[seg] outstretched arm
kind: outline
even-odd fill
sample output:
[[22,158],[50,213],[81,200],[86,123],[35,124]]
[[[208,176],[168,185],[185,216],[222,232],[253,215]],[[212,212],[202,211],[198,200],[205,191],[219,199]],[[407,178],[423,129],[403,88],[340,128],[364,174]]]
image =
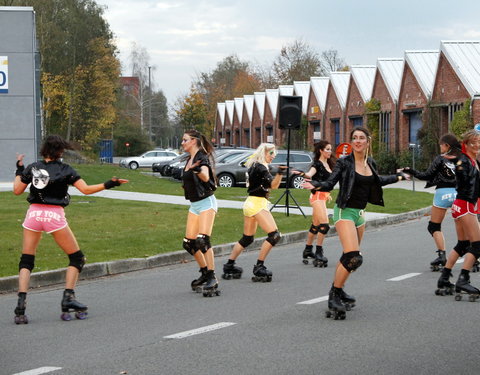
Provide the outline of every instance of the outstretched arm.
[[112,188],[128,182],[128,180],[124,179],[119,179],[113,176],[113,178],[101,184],[89,185],[82,179],[77,180],[73,185],[81,192],[86,195],[89,195],[103,190]]

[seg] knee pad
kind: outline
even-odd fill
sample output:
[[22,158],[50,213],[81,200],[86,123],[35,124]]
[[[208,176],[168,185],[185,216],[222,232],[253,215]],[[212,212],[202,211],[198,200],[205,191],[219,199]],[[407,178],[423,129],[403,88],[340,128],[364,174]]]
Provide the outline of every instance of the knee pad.
[[26,254],[22,254],[20,259],[19,266],[19,271],[23,268],[27,269],[31,272],[33,270],[34,266],[35,257],[34,255]]
[[316,234],[320,231],[319,230],[318,226],[316,226],[312,223],[310,228],[309,231],[311,233],[315,235]]
[[86,262],[86,258],[83,253],[80,250],[76,252],[68,255],[70,261],[68,266],[71,266],[76,268],[81,272]]
[[210,236],[203,234],[198,234],[196,239],[195,241],[195,245],[196,249],[201,251],[202,253],[206,253],[207,251],[211,246],[210,240]]
[[478,259],[480,256],[480,241],[474,241],[476,242],[472,242],[470,247],[468,251],[468,252],[472,253],[475,257],[475,259]]
[[273,246],[275,246],[279,241],[281,237],[281,236],[277,229],[276,231],[275,231],[268,233],[268,235],[266,241],[268,242]]
[[254,236],[248,236],[244,234],[243,234],[242,238],[238,241],[240,245],[244,248],[248,247],[248,246],[254,242]]
[[329,224],[328,223],[326,224],[320,224],[318,227],[318,232],[324,235],[326,235],[328,232],[330,228]]
[[196,239],[189,239],[185,237],[183,240],[183,247],[189,254],[193,255],[195,254],[197,250],[195,246]]
[[427,229],[429,233],[433,236],[434,232],[439,231],[441,231],[441,223],[435,223],[431,221],[429,221]]
[[363,262],[363,258],[359,251],[351,251],[353,252],[343,253],[340,259],[341,264],[344,266],[347,271],[352,272],[354,271],[361,266]]
[[453,249],[454,250],[458,253],[460,257],[463,257],[468,251],[470,246],[470,242],[466,240],[462,241],[457,241],[457,243]]

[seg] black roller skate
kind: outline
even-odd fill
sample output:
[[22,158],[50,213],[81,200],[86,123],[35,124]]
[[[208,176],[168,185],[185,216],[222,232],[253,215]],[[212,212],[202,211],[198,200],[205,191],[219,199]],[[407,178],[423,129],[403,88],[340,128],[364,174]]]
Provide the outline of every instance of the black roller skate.
[[329,293],[328,308],[325,315],[328,318],[332,318],[335,320],[344,320],[346,317],[346,312],[347,310],[345,305],[342,301],[342,288],[336,288],[332,286],[332,287]]
[[455,285],[455,293],[456,291],[455,300],[459,302],[462,298],[462,294],[468,294],[469,302],[475,302],[480,296],[480,290],[474,287],[470,283],[470,278],[468,273],[461,273]]
[[222,278],[227,280],[234,279],[240,279],[244,270],[240,267],[235,265],[235,261],[234,263],[228,263],[224,264]]
[[340,296],[341,300],[344,304],[346,309],[346,311],[350,311],[355,305],[356,299],[352,296],[347,294],[343,289],[340,289]]
[[206,274],[207,276],[207,267],[202,267],[204,268],[200,268],[199,272],[201,272],[201,276],[199,278],[192,281],[191,284],[192,291],[199,293],[202,292],[202,285],[206,283],[207,279]]
[[439,288],[435,290],[435,295],[443,296],[448,295],[453,295],[453,293],[455,285],[450,282],[450,277],[452,277],[451,269],[443,268],[442,273],[437,283],[437,288]]
[[213,270],[208,270],[206,275],[207,279],[206,283],[203,287],[203,296],[206,297],[219,296],[220,294],[220,290],[218,290],[218,282],[216,278],[215,274]]
[[252,281],[257,282],[271,282],[272,278],[272,272],[266,268],[263,264],[258,264],[254,266],[253,271],[254,276],[252,277]]
[[24,292],[19,292],[18,295],[18,302],[14,312],[15,312],[15,319],[14,317],[15,324],[28,324],[28,318],[25,314],[26,306],[26,293]]
[[477,259],[472,267],[472,270],[471,271],[475,273],[475,272],[479,272],[480,270],[480,264],[478,260]]
[[311,258],[313,259],[315,258],[315,254],[313,252],[313,245],[306,245],[304,250],[303,251],[303,264],[309,265],[309,260],[307,259]]
[[437,250],[436,252],[438,253],[438,257],[430,263],[431,270],[434,272],[442,270],[446,263],[446,252],[443,250]]
[[69,321],[72,320],[72,315],[71,317],[70,312],[75,312],[75,317],[81,320],[86,319],[87,315],[88,315],[87,311],[88,307],[85,305],[79,302],[75,299],[75,294],[73,290],[65,290],[63,296],[62,300],[61,305],[62,312],[61,319],[65,321]]
[[313,261],[314,268],[315,267],[327,267],[328,263],[328,259],[324,256],[323,251],[323,247],[317,245],[316,247],[315,258]]

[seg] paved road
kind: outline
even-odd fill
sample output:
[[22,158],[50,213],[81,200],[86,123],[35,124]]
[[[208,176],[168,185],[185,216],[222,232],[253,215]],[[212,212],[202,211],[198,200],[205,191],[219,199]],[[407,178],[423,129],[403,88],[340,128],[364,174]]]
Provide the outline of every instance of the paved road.
[[[48,288],[33,291],[29,294],[28,307],[31,323],[24,326],[13,325],[14,294],[0,295],[0,374],[9,375],[49,366],[60,369],[51,374],[230,374],[478,374],[477,357],[478,331],[474,323],[479,311],[480,302],[454,301],[453,297],[438,297],[433,294],[438,274],[429,270],[428,265],[434,255],[432,241],[426,231],[427,217],[367,232],[362,248],[366,262],[351,278],[346,290],[357,297],[358,305],[343,322],[324,318],[325,298],[332,278],[333,266],[340,253],[338,237],[327,238],[325,246],[331,265],[324,270],[301,264],[300,257],[303,244],[280,246],[273,250],[266,263],[274,272],[273,283],[251,283],[250,276],[257,252],[245,253],[238,261],[247,270],[241,280],[221,281],[222,296],[208,299],[189,291],[189,283],[197,274],[197,267],[192,263],[123,274],[118,276],[81,282],[77,289],[78,299],[89,304],[90,316],[86,321],[61,322],[59,318],[60,288]],[[453,223],[449,218],[444,224],[449,248],[454,244]],[[472,273],[472,283],[480,285],[480,275]],[[168,337],[194,329],[183,338]],[[218,269],[226,258],[221,258],[216,260]],[[405,277],[398,281],[388,280],[400,276]]]

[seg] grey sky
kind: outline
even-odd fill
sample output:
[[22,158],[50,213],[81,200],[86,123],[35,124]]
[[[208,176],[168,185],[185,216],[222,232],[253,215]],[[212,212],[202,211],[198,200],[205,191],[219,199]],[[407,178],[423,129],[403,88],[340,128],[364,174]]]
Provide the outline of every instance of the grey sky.
[[300,38],[307,42],[320,53],[330,48],[335,48],[348,64],[375,64],[378,57],[402,57],[405,50],[438,49],[441,40],[480,40],[480,30],[478,16],[480,12],[480,0],[469,0],[459,3],[443,0],[363,1],[349,0],[153,0],[97,0],[98,4],[107,6],[105,16],[116,38],[125,75],[129,75],[127,57],[132,41],[146,48],[156,69],[154,73],[154,86],[163,90],[171,106],[180,94],[188,93],[192,81],[197,73],[214,70],[217,62],[234,52],[240,59],[264,65],[271,63],[278,54],[282,46]]

